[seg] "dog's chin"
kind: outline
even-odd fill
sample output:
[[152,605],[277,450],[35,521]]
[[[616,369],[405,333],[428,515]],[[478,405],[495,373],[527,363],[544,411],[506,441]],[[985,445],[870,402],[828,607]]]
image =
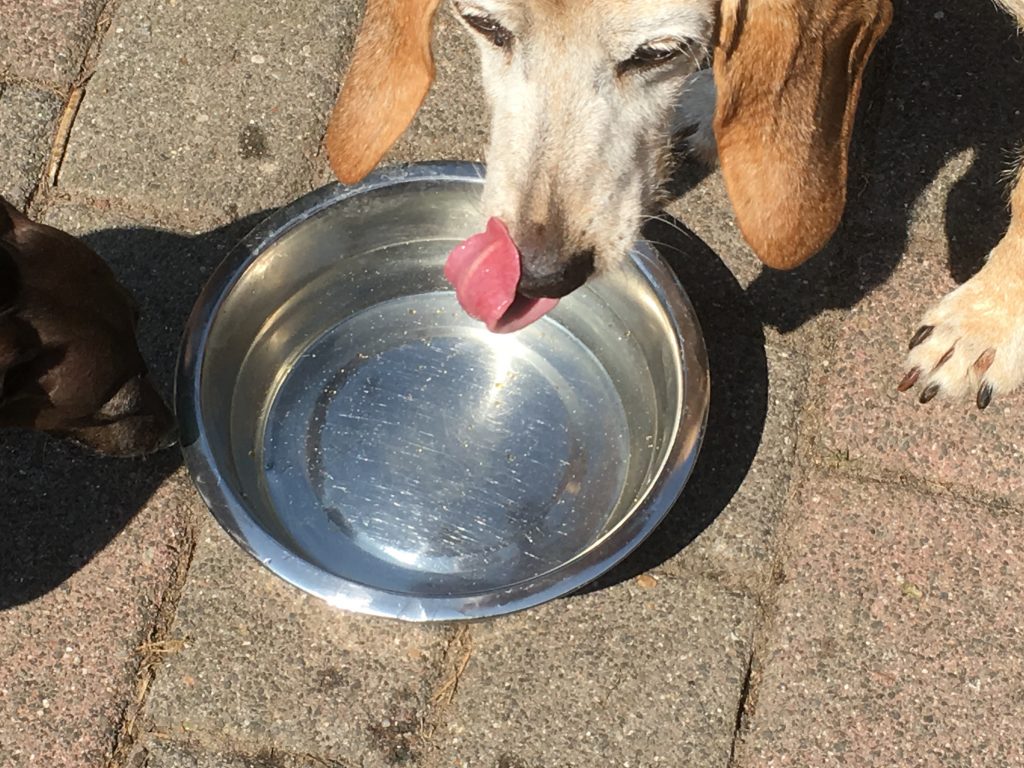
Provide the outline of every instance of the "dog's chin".
[[611,237],[604,248],[599,249],[596,255],[594,276],[604,273],[612,273],[621,269],[631,263],[633,250],[642,239],[641,220],[652,218],[652,216],[638,213],[634,216],[627,217],[633,222],[633,226],[621,230]]

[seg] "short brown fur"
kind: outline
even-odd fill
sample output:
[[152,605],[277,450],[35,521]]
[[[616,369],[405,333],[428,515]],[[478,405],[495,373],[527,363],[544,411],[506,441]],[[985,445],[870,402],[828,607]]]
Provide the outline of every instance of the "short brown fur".
[[332,169],[340,180],[349,184],[357,182],[370,172],[409,125],[427,94],[434,77],[434,66],[431,48],[432,23],[440,0],[369,0],[344,86],[334,108],[328,127],[326,146]]

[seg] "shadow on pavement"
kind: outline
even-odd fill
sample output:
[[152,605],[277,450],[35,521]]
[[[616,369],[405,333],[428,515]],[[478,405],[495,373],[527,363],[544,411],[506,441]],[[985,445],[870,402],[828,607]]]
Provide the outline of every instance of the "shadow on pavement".
[[[58,587],[97,554],[129,523],[167,476],[181,465],[181,456],[176,447],[144,459],[114,459],[96,455],[83,448],[28,431],[3,430],[0,439],[0,610],[25,603]],[[170,398],[178,345],[186,319],[204,282],[229,249],[266,215],[262,212],[215,230],[192,237],[148,228],[116,228],[97,231],[82,238],[111,265],[121,281],[133,292],[141,307],[139,345],[163,394]]]
[[[967,151],[973,156],[968,172],[953,185],[945,202],[944,224],[933,223],[938,248],[944,238],[949,242],[949,272],[958,283],[970,279],[1002,236],[1008,223],[1006,175],[1024,138],[1024,42],[1012,19],[987,0],[970,3],[942,2],[924,3],[896,0],[894,22],[876,50],[865,77],[850,157],[847,206],[842,224],[824,251],[789,273],[763,269],[747,288],[748,300],[762,323],[784,333],[794,331],[827,309],[851,307],[888,280],[905,251],[915,205],[947,162]],[[705,176],[691,165],[684,165],[670,191],[679,196]],[[921,314],[939,296],[921,296]]]

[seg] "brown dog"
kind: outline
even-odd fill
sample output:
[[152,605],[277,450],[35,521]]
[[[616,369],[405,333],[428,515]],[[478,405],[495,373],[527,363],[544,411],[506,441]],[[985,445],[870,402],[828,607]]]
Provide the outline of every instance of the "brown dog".
[[36,429],[80,442],[102,453],[118,456],[139,456],[174,444],[173,416],[150,381],[134,335],[138,311],[130,294],[118,283],[108,265],[83,243],[60,230],[31,221],[0,197],[0,426]]

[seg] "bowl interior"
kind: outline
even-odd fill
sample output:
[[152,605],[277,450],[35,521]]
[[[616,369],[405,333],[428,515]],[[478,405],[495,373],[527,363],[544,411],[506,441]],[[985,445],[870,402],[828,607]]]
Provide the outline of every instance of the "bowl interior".
[[420,180],[376,189],[326,206],[263,247],[227,291],[212,318],[201,364],[199,408],[214,466],[263,531],[298,558],[345,581],[402,595],[447,597],[503,590],[563,567],[598,544],[639,509],[667,460],[681,417],[684,382],[677,331],[640,261],[592,280],[539,322],[513,335],[494,335],[463,313],[442,274],[444,260],[454,244],[482,228],[478,181]]

